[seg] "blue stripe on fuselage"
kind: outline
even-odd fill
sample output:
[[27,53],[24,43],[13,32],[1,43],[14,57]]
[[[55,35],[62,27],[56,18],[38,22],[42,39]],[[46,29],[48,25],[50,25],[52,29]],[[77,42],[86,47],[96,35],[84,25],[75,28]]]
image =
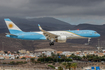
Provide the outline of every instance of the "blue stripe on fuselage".
[[91,30],[66,30],[69,32],[77,35],[83,37],[90,37],[88,38],[92,37],[91,38],[95,37],[99,37],[101,35],[96,32],[97,31]]
[[[16,36],[6,35],[7,37],[11,37],[12,38],[22,39],[22,40],[46,40],[46,37],[43,35],[42,34],[36,33],[35,32],[20,32],[20,33],[15,34]],[[17,36],[17,37],[16,37]]]

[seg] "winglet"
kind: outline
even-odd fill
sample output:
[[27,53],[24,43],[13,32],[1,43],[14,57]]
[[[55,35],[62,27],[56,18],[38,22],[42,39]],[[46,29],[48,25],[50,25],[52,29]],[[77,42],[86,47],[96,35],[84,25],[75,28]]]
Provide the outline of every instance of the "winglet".
[[38,25],[40,30],[43,30],[39,24]]
[[37,25],[40,26],[40,24]]

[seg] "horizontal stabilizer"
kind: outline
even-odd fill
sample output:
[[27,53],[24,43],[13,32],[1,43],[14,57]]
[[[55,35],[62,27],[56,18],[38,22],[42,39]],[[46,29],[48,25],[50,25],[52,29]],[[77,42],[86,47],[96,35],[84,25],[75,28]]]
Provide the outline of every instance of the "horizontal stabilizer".
[[8,33],[5,34],[12,36],[18,36],[13,34]]

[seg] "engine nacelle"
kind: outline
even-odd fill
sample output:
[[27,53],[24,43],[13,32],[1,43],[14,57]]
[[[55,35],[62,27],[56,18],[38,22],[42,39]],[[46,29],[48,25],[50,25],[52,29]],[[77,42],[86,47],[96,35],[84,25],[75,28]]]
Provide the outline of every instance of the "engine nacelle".
[[66,42],[67,38],[66,36],[59,36],[56,40],[56,42],[61,42],[59,43]]

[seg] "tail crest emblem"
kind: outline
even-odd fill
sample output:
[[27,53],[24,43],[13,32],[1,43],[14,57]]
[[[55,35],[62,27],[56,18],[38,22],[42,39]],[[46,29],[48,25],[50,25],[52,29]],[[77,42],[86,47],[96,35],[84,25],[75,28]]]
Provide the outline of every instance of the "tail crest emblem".
[[11,23],[9,23],[8,27],[11,28],[13,28],[13,24]]

